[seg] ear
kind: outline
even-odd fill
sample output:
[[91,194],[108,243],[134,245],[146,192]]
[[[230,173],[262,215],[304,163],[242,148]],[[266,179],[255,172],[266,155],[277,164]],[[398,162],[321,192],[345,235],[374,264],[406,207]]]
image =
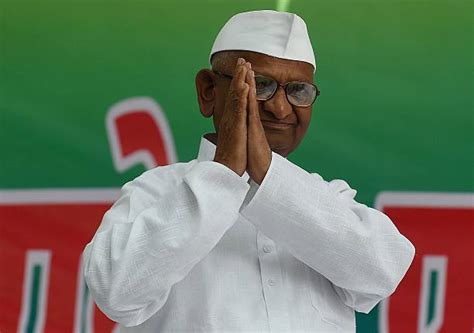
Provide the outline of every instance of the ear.
[[202,115],[207,118],[213,115],[214,111],[214,106],[216,98],[216,93],[215,74],[211,70],[207,69],[201,69],[197,74],[195,80],[198,102],[200,109]]

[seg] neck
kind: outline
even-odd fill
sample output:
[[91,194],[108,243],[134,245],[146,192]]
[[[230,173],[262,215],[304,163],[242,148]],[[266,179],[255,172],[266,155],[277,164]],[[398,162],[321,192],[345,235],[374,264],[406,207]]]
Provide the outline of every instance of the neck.
[[215,144],[216,146],[217,144],[217,134],[215,133],[207,133],[203,135],[205,136],[204,137],[208,140]]

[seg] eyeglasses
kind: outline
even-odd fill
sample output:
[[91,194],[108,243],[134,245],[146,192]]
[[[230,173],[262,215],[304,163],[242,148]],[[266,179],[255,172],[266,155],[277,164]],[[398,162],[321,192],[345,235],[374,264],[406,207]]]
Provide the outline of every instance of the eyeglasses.
[[[320,94],[320,91],[316,85],[307,82],[297,81],[292,81],[285,84],[280,84],[279,82],[272,78],[260,75],[255,75],[256,89],[256,100],[265,101],[271,99],[274,95],[279,87],[283,87],[285,91],[288,102],[293,105],[299,107],[308,107],[312,105]],[[231,79],[234,77],[214,70],[213,72],[224,77]]]

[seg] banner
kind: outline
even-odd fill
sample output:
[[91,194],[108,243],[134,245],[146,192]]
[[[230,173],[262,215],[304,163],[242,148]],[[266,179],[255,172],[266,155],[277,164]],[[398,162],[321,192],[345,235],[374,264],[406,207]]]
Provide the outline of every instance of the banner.
[[301,145],[288,159],[308,171],[319,173],[325,180],[344,179],[358,192],[355,200],[384,211],[416,247],[415,262],[396,292],[367,315],[357,314],[357,332],[456,332],[472,330],[472,239],[474,176],[472,77],[472,22],[473,2],[457,0],[415,1],[390,0],[348,1],[271,0],[228,2],[215,0],[121,1],[5,1],[0,2],[0,323],[0,332],[114,332],[117,326],[96,308],[82,279],[80,254],[100,223],[103,215],[119,195],[122,186],[151,167],[193,160],[197,155],[200,139],[203,133],[214,131],[212,120],[199,114],[194,78],[199,69],[209,68],[208,55],[218,31],[229,18],[238,12],[261,9],[275,9],[297,13],[306,21],[316,55],[317,69],[314,79],[322,93],[313,107],[311,125]]

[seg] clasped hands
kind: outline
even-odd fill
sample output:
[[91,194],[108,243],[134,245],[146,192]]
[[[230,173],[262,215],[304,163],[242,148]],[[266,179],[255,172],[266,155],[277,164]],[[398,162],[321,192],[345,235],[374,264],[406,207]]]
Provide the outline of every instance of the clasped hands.
[[226,99],[225,108],[222,117],[218,126],[217,145],[214,161],[218,162],[228,167],[241,176],[247,171],[251,179],[258,184],[261,184],[270,166],[272,155],[260,118],[256,96],[256,88],[255,84],[254,73],[249,62],[246,62],[243,58],[239,58],[233,72],[233,76]]

